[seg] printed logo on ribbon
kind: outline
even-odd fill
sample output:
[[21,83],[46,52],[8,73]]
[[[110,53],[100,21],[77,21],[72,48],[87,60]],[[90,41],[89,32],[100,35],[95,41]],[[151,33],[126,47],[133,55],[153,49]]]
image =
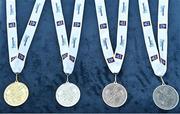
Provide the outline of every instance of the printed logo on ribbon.
[[147,13],[147,9],[146,8],[145,3],[141,4],[143,5],[143,13]]
[[124,1],[123,4],[122,13],[126,13],[126,5]]
[[23,61],[24,61],[25,56],[23,54],[19,53],[18,56],[19,59]]
[[114,58],[112,57],[107,59],[108,63],[112,63],[115,62]]
[[150,24],[151,26],[150,21],[146,21],[144,22],[143,23],[144,27],[150,26]]
[[107,49],[108,49],[107,38],[104,38],[103,40],[103,44],[106,48]]
[[68,57],[68,53],[66,53],[62,55],[62,58],[63,60]]
[[10,15],[14,15],[14,9],[12,5],[10,5]]
[[126,26],[126,21],[124,21],[120,20],[119,25],[122,26]]
[[101,16],[103,16],[102,10],[102,6],[99,6],[98,9]]
[[115,58],[120,59],[124,58],[123,57],[123,55],[118,53],[116,53]]
[[73,26],[76,27],[80,27],[81,25],[81,23],[79,22],[74,22]]
[[166,24],[159,24],[159,28],[162,29],[166,29]]
[[69,59],[73,62],[75,62],[75,57],[70,55],[69,54]]
[[39,2],[36,6],[36,11],[34,12],[38,13],[39,8],[41,4]]
[[164,4],[162,7],[161,5],[161,10],[162,16],[164,16],[165,6]]
[[36,21],[30,21],[29,24],[31,26],[36,26]]
[[166,65],[166,61],[165,60],[161,58],[160,61],[163,65]]
[[105,22],[104,24],[100,24],[100,29],[106,29],[107,28],[107,24]]
[[13,56],[15,57],[11,57],[11,62],[15,60],[17,56]]
[[155,55],[151,57],[151,61],[154,61],[158,59],[158,57],[159,56]]
[[59,21],[57,21],[57,26],[60,26],[64,24],[63,20]]
[[11,22],[10,24],[9,22],[9,28],[13,28],[16,27],[16,23],[15,22]]
[[16,38],[12,37],[12,48],[16,48],[16,44],[15,39]]

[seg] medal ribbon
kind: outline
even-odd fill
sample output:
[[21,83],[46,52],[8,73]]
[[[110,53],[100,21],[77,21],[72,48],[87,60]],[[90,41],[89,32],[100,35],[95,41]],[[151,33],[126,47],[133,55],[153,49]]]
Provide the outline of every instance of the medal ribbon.
[[[168,8],[169,0],[159,0],[158,13],[158,49],[157,47],[154,36],[153,30],[150,13],[149,7],[148,0],[139,0],[139,7],[141,19],[144,36],[146,47],[151,65],[156,76],[162,77],[166,73],[167,67],[167,56],[168,38]],[[158,51],[159,48],[159,53]]]
[[109,32],[108,21],[107,19],[105,1],[103,0],[95,0],[96,11],[98,23],[100,38],[101,45],[103,52],[104,57],[109,68],[111,72],[115,74],[119,73],[120,69],[121,69],[125,54],[127,39],[127,35],[128,19],[129,1],[130,0],[119,0],[119,4],[118,19],[118,23],[117,38],[117,42],[116,46],[115,53],[113,51],[110,39]]
[[79,46],[81,32],[83,17],[84,10],[84,6],[85,0],[75,0],[75,5],[73,18],[72,29],[71,28],[70,42],[68,43],[67,35],[66,30],[64,18],[62,8],[61,0],[51,0],[53,12],[55,24],[57,35],[59,45],[60,49],[61,56],[63,64],[63,69],[64,73],[70,75],[73,71],[77,55]]
[[26,28],[24,33],[20,44],[19,49],[18,48],[18,42],[17,29],[16,12],[16,0],[6,0],[6,12],[7,28],[8,44],[9,56],[9,60],[12,71],[17,74],[17,73],[21,73],[24,67],[27,54],[32,41],[38,24],[40,17],[40,16],[42,12],[45,1],[46,0],[36,0],[34,7],[32,11],[31,16],[29,20]]

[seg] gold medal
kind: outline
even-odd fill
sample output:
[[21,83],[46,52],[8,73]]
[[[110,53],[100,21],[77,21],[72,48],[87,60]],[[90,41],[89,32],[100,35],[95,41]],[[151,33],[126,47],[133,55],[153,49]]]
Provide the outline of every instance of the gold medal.
[[18,82],[17,80],[13,83],[12,83],[5,89],[4,94],[4,99],[7,104],[11,106],[15,106],[14,107],[22,105],[27,99],[29,94],[29,91],[27,87],[24,83]]

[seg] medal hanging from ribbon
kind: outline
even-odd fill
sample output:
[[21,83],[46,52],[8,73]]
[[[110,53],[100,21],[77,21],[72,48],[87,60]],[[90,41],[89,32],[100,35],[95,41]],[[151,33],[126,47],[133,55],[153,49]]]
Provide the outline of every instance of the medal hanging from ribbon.
[[142,25],[147,52],[148,52],[149,60],[153,69],[155,75],[159,77],[160,77],[161,81],[162,81],[162,85],[159,86],[154,90],[153,95],[153,99],[155,104],[160,108],[166,110],[170,110],[174,108],[175,108],[179,101],[179,96],[176,90],[172,87],[168,85],[166,85],[163,79],[163,77],[165,74],[167,70],[167,59],[168,39],[168,10],[169,0],[159,0],[158,13],[158,49],[157,47],[154,36],[151,19],[150,13],[148,0],[139,0],[139,7]]
[[74,84],[69,82],[68,79],[68,78],[72,73],[74,68],[77,55],[79,46],[81,32],[83,17],[84,10],[84,6],[85,0],[75,0],[74,14],[73,19],[72,28],[70,38],[70,42],[68,43],[67,35],[66,30],[64,18],[62,8],[61,0],[51,0],[54,17],[57,35],[59,45],[60,49],[60,53],[62,58],[63,68],[63,70],[67,77],[67,81],[58,88],[56,92],[56,99],[60,105],[64,106],[65,107],[70,107],[74,105],[79,101],[80,97],[80,91],[78,87]]
[[37,0],[32,11],[32,13],[25,31],[20,44],[19,49],[18,46],[17,25],[16,16],[16,0],[6,0],[6,9],[7,29],[8,42],[9,60],[12,71],[16,74],[16,81],[8,86],[5,90],[4,94],[4,98],[7,104],[11,106],[18,106],[22,104],[27,100],[29,93],[28,89],[26,85],[18,81],[18,77],[20,73],[21,73],[23,69],[25,64],[25,60],[32,41],[42,12],[45,1],[46,0]]
[[104,102],[108,105],[112,107],[119,107],[123,105],[126,102],[127,98],[127,92],[126,90],[121,84],[117,83],[116,78],[122,66],[125,54],[127,38],[127,34],[128,18],[129,4],[129,0],[119,0],[118,22],[117,38],[117,42],[116,46],[115,53],[113,51],[110,39],[109,32],[108,21],[107,19],[105,1],[103,0],[95,0],[96,11],[97,15],[99,30],[101,46],[103,51],[103,54],[109,69],[115,75],[115,79],[114,83],[112,83],[106,86],[103,90],[102,95]]

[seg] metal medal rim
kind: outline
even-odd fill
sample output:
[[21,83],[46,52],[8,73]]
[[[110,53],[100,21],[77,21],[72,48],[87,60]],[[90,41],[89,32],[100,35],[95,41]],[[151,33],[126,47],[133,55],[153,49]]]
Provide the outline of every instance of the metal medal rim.
[[[81,96],[81,93],[79,87],[76,85],[72,83],[68,82],[62,84],[62,85],[59,86],[56,91],[56,100],[60,105],[64,107],[71,107],[77,104],[79,101]],[[69,83],[70,85],[73,85],[74,88],[76,88],[78,94],[79,94],[77,98],[77,101],[74,103],[69,105],[64,105],[64,104],[60,103],[60,101],[59,98],[57,96],[59,91],[62,91],[62,88],[60,88],[65,85],[69,86]],[[67,85],[68,84],[68,85]]]
[[[153,100],[155,104],[155,105],[164,110],[172,110],[173,109],[178,105],[179,101],[179,95],[177,91],[174,87],[173,87],[169,85],[163,84],[161,85],[160,85],[154,89],[153,94]],[[176,97],[177,97],[176,103],[173,107],[169,108],[164,108],[158,105],[158,104],[155,99],[155,90],[156,92],[159,88],[164,87],[162,86],[169,88],[170,88],[176,93]]]
[[[29,90],[27,86],[25,86],[27,85],[21,82],[16,81],[12,83],[7,86],[4,91],[4,101],[9,105],[15,107],[19,106],[25,103],[27,100],[29,96]],[[26,93],[26,98],[23,100],[24,101],[18,104],[13,104],[9,103],[8,99],[7,101],[7,95],[6,97],[7,90],[11,87],[16,85],[14,84],[22,84],[19,86],[21,86],[25,87],[27,95]]]
[[[105,86],[102,92],[102,96],[104,103],[111,107],[114,107],[115,108],[123,106],[127,100],[128,96],[126,88],[122,85],[116,82],[115,83],[111,83]],[[124,100],[120,105],[116,106],[109,105],[106,101],[103,94],[105,90],[108,86],[112,86],[110,85],[120,85],[120,86],[125,92],[125,99]]]

